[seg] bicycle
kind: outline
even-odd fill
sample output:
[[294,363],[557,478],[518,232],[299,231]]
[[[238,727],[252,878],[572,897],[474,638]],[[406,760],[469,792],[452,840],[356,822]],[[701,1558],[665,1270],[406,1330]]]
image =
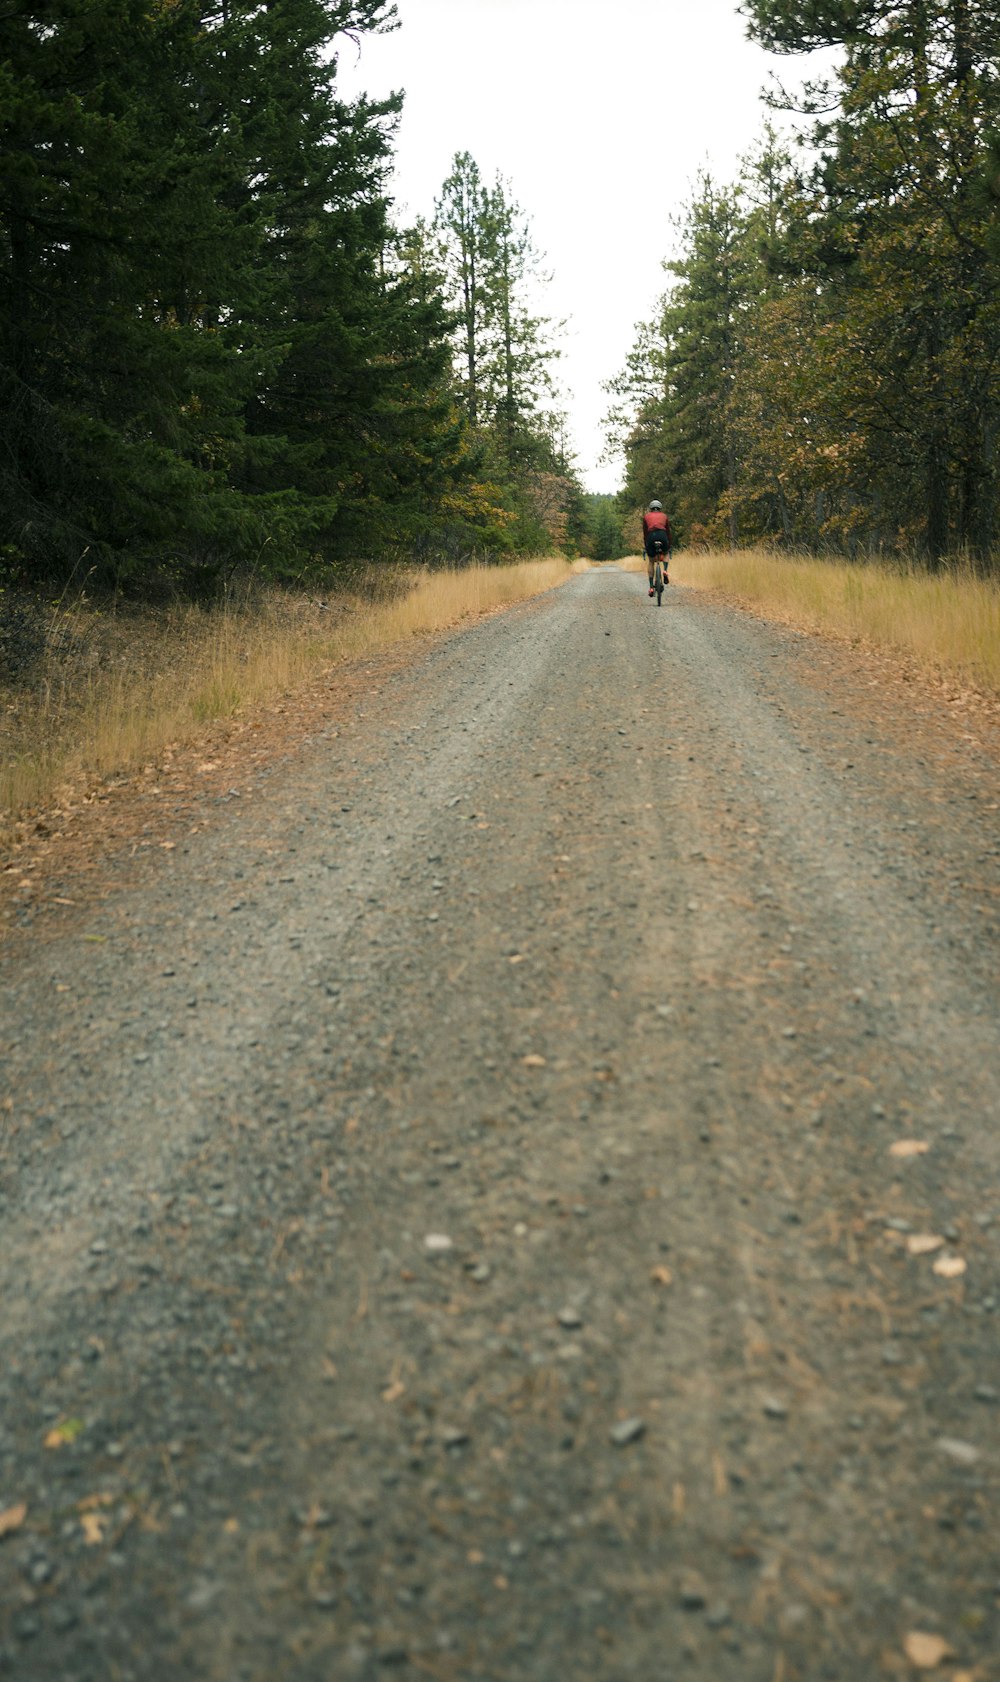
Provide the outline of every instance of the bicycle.
[[[655,593],[657,606],[661,607],[664,587],[669,581],[663,558],[663,552],[658,546],[654,555],[652,582],[652,589],[651,593]],[[669,562],[669,552],[667,558]]]

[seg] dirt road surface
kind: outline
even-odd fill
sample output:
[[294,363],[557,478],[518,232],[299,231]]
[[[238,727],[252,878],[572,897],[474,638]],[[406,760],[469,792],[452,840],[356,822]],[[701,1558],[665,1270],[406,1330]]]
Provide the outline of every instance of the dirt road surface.
[[923,693],[836,649],[672,586],[659,612],[636,577],[607,568],[429,647],[292,753],[254,770],[176,829],[176,845],[92,870],[81,905],[35,909],[8,946],[4,969],[0,1419],[0,1673],[34,1682],[418,1682],[872,1682],[883,1677],[1000,1678],[1000,1038],[997,1033],[998,781],[995,751]]

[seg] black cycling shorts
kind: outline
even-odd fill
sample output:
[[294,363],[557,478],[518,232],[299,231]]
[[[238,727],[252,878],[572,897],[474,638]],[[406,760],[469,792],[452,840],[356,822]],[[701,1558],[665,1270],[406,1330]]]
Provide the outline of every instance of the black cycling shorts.
[[649,559],[653,560],[658,553],[666,557],[669,551],[669,541],[666,532],[659,528],[655,528],[647,534],[645,545],[646,553]]

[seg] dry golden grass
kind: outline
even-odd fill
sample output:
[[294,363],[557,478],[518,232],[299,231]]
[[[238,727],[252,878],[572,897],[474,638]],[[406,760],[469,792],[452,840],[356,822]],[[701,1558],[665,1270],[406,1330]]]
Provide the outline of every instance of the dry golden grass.
[[[697,553],[682,551],[670,569],[677,582],[733,594],[750,607],[805,628],[901,655],[930,671],[957,680],[991,696],[1000,695],[1000,586],[961,567],[953,566],[936,573],[879,564],[859,564],[758,550]],[[617,563],[628,571],[644,571],[644,558],[635,555]]]
[[0,826],[55,799],[62,788],[112,776],[143,764],[165,746],[195,739],[210,723],[253,709],[295,689],[327,669],[426,632],[441,630],[556,587],[585,565],[556,557],[503,567],[479,567],[416,576],[388,600],[333,596],[328,606],[275,591],[241,607],[207,611],[189,607],[112,616],[81,606],[54,616],[42,674],[30,687],[0,692]]

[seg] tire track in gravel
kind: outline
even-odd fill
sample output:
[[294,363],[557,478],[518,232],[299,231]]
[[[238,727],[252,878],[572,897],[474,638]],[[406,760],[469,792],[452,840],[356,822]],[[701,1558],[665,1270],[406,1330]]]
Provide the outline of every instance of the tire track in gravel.
[[[33,1679],[411,1677],[751,1682],[905,1676],[904,1633],[938,1629],[977,1682],[996,1678],[997,1619],[997,1098],[994,759],[886,691],[862,708],[850,660],[673,588],[658,613],[632,578],[604,570],[442,644],[366,702],[348,728],[247,789],[222,829],[96,912],[82,939],[51,940],[21,964],[9,987],[9,1086],[18,1103],[3,1148],[4,1420],[0,1501],[28,1500],[26,1525],[0,1545],[12,1611],[2,1656]],[[44,1450],[44,1432],[68,1416],[84,1427],[72,1445]],[[948,1281],[930,1271],[940,1253],[963,1257],[969,1272]],[[939,1252],[908,1256],[906,1240],[927,1230],[943,1238]],[[888,1155],[902,1135],[931,1147],[910,1161]]]

